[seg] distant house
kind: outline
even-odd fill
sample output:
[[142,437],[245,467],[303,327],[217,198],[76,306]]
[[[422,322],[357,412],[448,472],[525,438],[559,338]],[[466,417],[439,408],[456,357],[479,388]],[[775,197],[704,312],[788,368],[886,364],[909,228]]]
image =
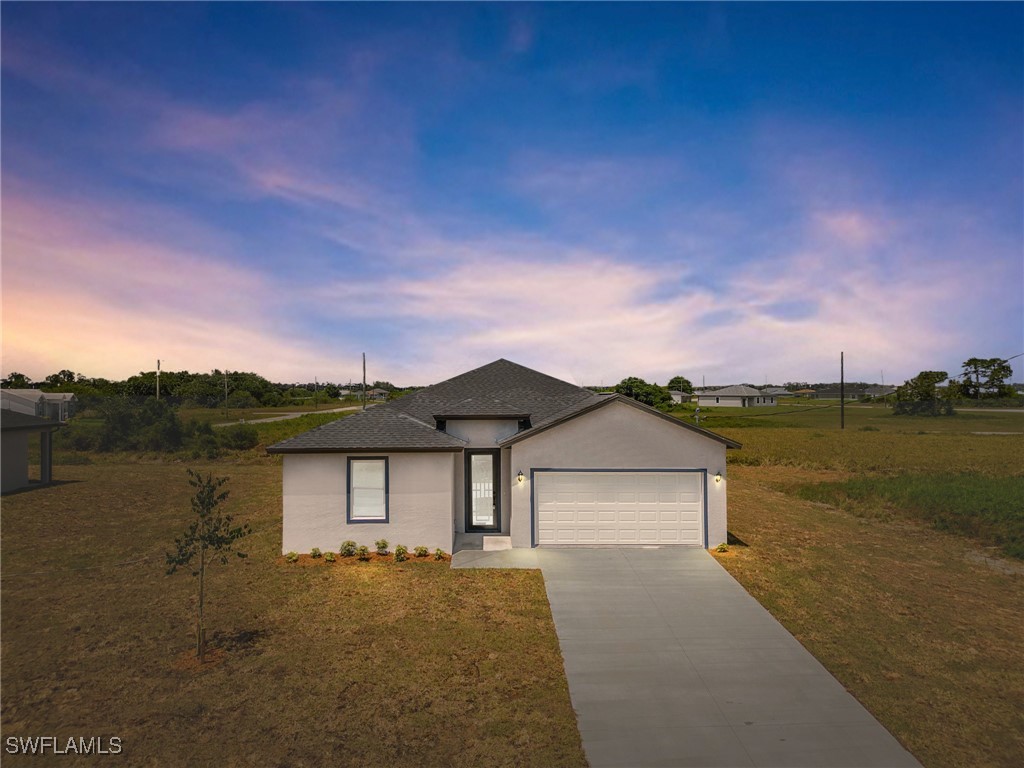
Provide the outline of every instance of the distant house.
[[805,388],[803,389],[795,390],[792,394],[797,397],[813,397],[815,394],[815,389]]
[[379,388],[375,388],[368,390],[367,395],[369,399],[378,400],[386,400],[389,394],[388,390],[383,389]]
[[892,386],[876,386],[867,388],[864,392],[864,395],[874,398],[886,397],[895,394],[897,388]]
[[[0,412],[0,492],[6,493],[29,485],[28,468],[29,439],[34,434],[40,434],[40,482],[44,484],[52,481],[52,432],[61,426],[58,422],[53,421],[31,414],[5,407]],[[5,403],[11,401],[5,398]]]
[[780,397],[787,397],[795,394],[791,392],[784,387],[768,387],[762,389],[761,392],[764,395],[773,396],[777,398]]
[[776,405],[776,398],[772,395],[767,395],[752,387],[744,385],[733,385],[718,390],[701,392],[698,397],[698,406],[739,407],[748,407],[771,406]]
[[676,390],[670,390],[669,393],[674,404],[689,403],[692,397],[691,393],[686,393]]
[[817,390],[810,396],[814,399],[827,400],[859,400],[865,393],[861,391],[856,391],[848,389],[841,393],[839,389],[829,389],[825,390]]

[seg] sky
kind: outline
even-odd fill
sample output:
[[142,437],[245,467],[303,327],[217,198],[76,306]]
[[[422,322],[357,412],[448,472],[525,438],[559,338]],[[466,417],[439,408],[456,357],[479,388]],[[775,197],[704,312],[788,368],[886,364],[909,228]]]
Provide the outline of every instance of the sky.
[[150,370],[248,370],[282,382],[359,380],[365,351],[368,377],[406,385],[433,383],[502,357],[582,385],[613,384],[630,375],[664,384],[674,374],[709,384],[837,381],[842,350],[847,380],[898,383],[924,369],[957,372],[968,357],[1008,357],[1024,351],[1024,3],[480,4],[3,3],[0,7],[0,185],[2,193],[2,370],[40,378],[61,369],[114,379]]

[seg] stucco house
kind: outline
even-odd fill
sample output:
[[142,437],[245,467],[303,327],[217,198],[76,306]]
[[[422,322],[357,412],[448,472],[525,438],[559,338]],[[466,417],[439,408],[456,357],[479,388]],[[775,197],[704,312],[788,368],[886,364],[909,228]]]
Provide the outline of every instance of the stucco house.
[[57,421],[65,421],[73,415],[77,408],[78,401],[75,393],[52,393],[31,389],[5,389],[0,391],[0,407],[11,410]]
[[713,407],[751,407],[776,406],[776,397],[762,392],[754,388],[744,385],[734,385],[711,391],[700,392],[698,399],[698,405],[702,407],[708,406]]
[[670,390],[669,394],[674,404],[679,404],[688,403],[691,401],[692,397],[691,393],[677,390]]
[[283,456],[283,551],[336,550],[343,539],[369,545],[382,537],[395,544],[452,550],[477,536],[484,548],[616,545],[676,545],[708,548],[726,540],[726,449],[740,447],[735,441],[678,420],[618,394],[599,394],[503,359],[268,447],[268,452]]

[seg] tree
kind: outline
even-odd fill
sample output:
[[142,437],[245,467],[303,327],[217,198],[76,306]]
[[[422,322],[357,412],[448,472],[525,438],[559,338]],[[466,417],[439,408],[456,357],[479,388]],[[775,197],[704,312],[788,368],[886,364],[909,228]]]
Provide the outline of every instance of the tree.
[[1012,369],[1007,360],[1000,358],[983,359],[974,357],[964,362],[962,375],[965,396],[972,398],[1012,396],[1012,388],[1008,387],[1005,382],[1012,374]]
[[60,387],[65,384],[73,384],[82,376],[65,368],[57,373],[46,376],[45,381],[51,387]]
[[685,393],[692,394],[693,390],[693,385],[689,380],[682,376],[676,376],[669,380],[667,387],[670,390],[679,391]]
[[894,415],[953,415],[954,411],[951,404],[947,401],[938,400],[937,385],[946,380],[949,375],[944,371],[922,371],[915,377],[907,381],[901,386],[897,388],[896,397],[897,402],[894,411]]
[[19,372],[12,372],[3,380],[2,384],[3,388],[14,389],[21,389],[30,388],[31,384],[31,380],[25,375]]
[[[196,489],[191,501],[191,508],[196,517],[182,536],[175,540],[176,552],[166,554],[167,574],[171,575],[181,568],[192,565],[193,560],[198,559],[198,564],[193,566],[192,575],[199,578],[199,594],[196,631],[197,653],[200,662],[204,660],[205,646],[204,608],[205,604],[205,578],[207,566],[217,561],[226,564],[236,542],[252,532],[248,524],[232,527],[232,516],[218,513],[217,507],[229,497],[229,491],[220,489],[228,480],[227,476],[215,478],[209,473],[205,478],[198,472],[188,468],[189,484]],[[243,558],[247,556],[245,552],[233,551],[236,556]]]
[[645,381],[637,377],[628,377],[620,382],[614,389],[616,393],[624,395],[645,404],[655,407],[668,404],[672,401],[667,389],[654,384],[649,384]]

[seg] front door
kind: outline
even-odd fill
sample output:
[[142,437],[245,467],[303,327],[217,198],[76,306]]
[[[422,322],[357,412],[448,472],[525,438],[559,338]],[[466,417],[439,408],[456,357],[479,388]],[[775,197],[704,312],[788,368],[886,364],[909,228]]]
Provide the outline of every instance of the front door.
[[499,500],[500,496],[500,450],[465,450],[466,530],[470,532],[494,532],[500,530]]

